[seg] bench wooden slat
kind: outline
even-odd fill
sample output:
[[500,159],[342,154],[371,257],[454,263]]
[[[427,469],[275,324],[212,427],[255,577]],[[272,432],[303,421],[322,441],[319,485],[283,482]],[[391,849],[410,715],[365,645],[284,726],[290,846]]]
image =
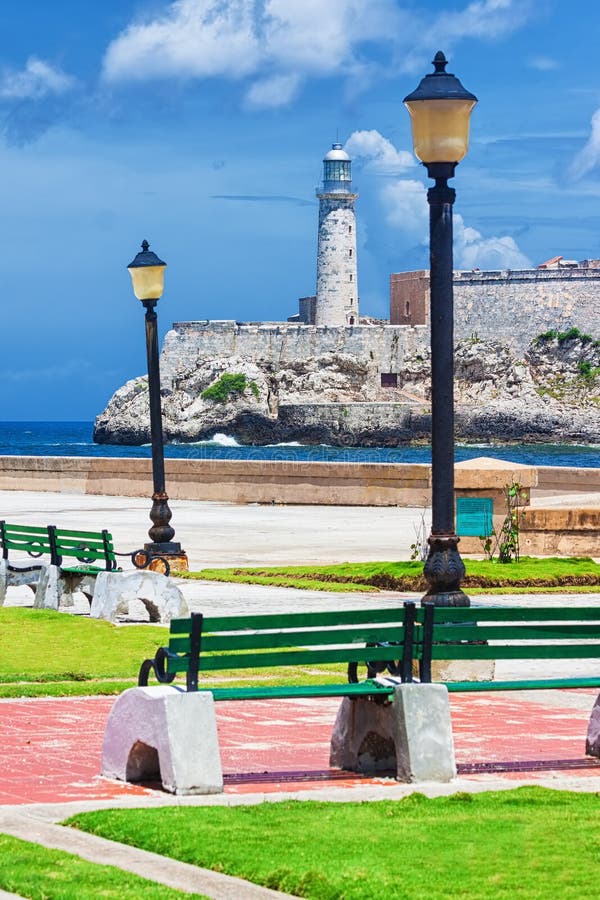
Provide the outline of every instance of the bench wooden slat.
[[[56,528],[57,537],[68,539],[81,539],[85,540],[89,539],[96,540],[102,543],[102,532],[92,531],[78,531],[60,528]],[[107,533],[107,538],[112,541],[112,536]]]
[[[600,623],[600,607],[524,607],[472,607],[434,607],[433,612],[435,626],[442,622],[455,623],[460,622],[515,621],[585,621],[596,620]],[[417,622],[423,623],[425,611],[421,608],[416,609]]]
[[257,686],[237,688],[218,688],[212,689],[204,688],[200,690],[210,690],[214,697],[215,701],[237,700],[291,698],[331,697],[358,696],[391,696],[395,689],[393,685],[385,685],[372,681],[366,681],[356,684],[347,683],[334,685],[280,686],[266,687]]
[[549,689],[572,689],[595,688],[600,687],[600,677],[580,677],[582,678],[538,679],[526,679],[507,681],[479,682],[447,682],[446,686],[449,692],[476,692]]
[[[347,611],[276,614],[211,617],[205,617],[203,628],[204,632],[222,632],[246,630],[263,630],[298,627],[314,627],[331,625],[375,623],[398,624],[404,622],[404,607],[374,610],[362,609]],[[190,634],[191,618],[172,619],[171,634]]]
[[452,641],[472,641],[495,640],[503,641],[540,640],[567,640],[575,638],[587,638],[600,640],[600,624],[532,624],[527,623],[514,625],[488,625],[484,624],[474,625],[435,625],[435,642]]
[[[202,654],[200,661],[201,670],[211,671],[226,669],[295,666],[320,663],[325,664],[372,661],[379,660],[387,661],[400,656],[402,648],[377,647],[371,647],[316,650],[290,650],[271,653],[238,653],[214,655]],[[190,666],[188,656],[175,659],[169,658],[166,670],[170,673],[186,672]]]
[[[65,547],[57,544],[57,551],[59,556],[65,558],[85,559],[90,561],[101,560],[106,561],[107,557],[105,553],[86,547],[81,546],[77,547]],[[110,553],[108,556],[109,561],[112,561]]]
[[574,659],[578,658],[587,659],[600,658],[600,643],[594,644],[526,645],[514,644],[506,645],[496,644],[492,645],[470,644],[433,644],[432,651],[432,659],[442,660],[461,659]]
[[7,523],[4,523],[4,529],[6,533],[13,533],[18,534],[20,533],[36,535],[43,535],[47,536],[47,527],[41,526],[26,526]]
[[30,549],[35,552],[51,552],[51,546],[49,540],[41,537],[37,538],[24,538],[8,538],[3,541],[3,546],[8,550],[14,550],[26,552]]
[[[210,651],[272,648],[325,645],[339,645],[358,643],[364,644],[383,641],[400,643],[403,638],[403,627],[398,625],[374,630],[364,626],[360,628],[333,629],[326,631],[245,632],[236,634],[215,635],[207,634],[202,636],[202,654]],[[169,642],[170,652],[190,653],[190,637],[174,637]],[[400,648],[395,648],[397,653]]]

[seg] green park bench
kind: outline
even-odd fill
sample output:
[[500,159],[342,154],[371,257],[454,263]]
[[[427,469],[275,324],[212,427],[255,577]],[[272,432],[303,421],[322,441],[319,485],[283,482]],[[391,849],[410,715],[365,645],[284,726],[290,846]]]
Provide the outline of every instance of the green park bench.
[[[448,781],[457,775],[448,692],[587,687],[600,687],[600,678],[544,678],[498,681],[432,682],[432,664],[434,660],[528,659],[539,660],[600,658],[600,610],[591,607],[561,608],[435,608],[430,602],[419,608],[411,601],[398,608],[327,612],[209,617],[198,614],[171,621],[169,643],[141,665],[137,687],[125,691],[115,702],[108,719],[104,738],[102,774],[128,781],[144,781],[159,774],[165,789],[179,793],[214,793],[224,789],[214,702],[223,701],[341,697],[331,740],[330,766],[357,771],[388,771],[396,766],[396,777],[404,781]],[[290,683],[270,686],[254,683],[229,687],[212,687],[201,675],[264,668],[291,672]],[[347,681],[302,683],[301,674],[329,664],[347,665]],[[596,756],[595,732],[590,723],[587,751]],[[177,675],[185,676],[185,688],[176,685]],[[420,683],[413,682],[413,671],[419,666]],[[147,687],[152,672],[160,684]]]
[[[105,529],[98,531],[71,530],[52,526],[32,526],[11,524],[0,520],[0,546],[2,553],[0,564],[0,606],[4,602],[7,586],[27,585],[36,593],[36,606],[72,605],[71,594],[79,589],[91,604],[96,577],[100,572],[118,572],[117,557],[129,556],[136,568],[146,568],[155,557],[163,561],[163,574],[169,575],[168,561],[153,556],[143,549],[130,553],[118,553],[114,548],[112,535]],[[49,605],[45,600],[45,595],[50,589],[56,596]]]
[[[412,661],[413,629],[416,611],[414,603],[405,603],[402,607],[383,609],[364,609],[348,611],[206,617],[199,613],[171,621],[168,647],[160,647],[154,658],[143,661],[137,684],[146,686],[151,672],[161,684],[171,684],[178,674],[185,674],[187,691],[210,690],[215,700],[232,700],[311,697],[386,697],[393,693],[394,687],[374,680],[376,674],[386,671],[404,681],[412,681]],[[343,683],[275,686],[246,686],[230,688],[202,688],[199,672],[212,673],[222,670],[293,667],[296,674],[315,666],[342,663],[348,665],[348,680]],[[358,673],[360,664],[365,664],[367,678],[359,682]]]
[[[421,683],[432,683],[432,663],[436,660],[505,660],[514,659],[546,661],[570,659],[600,659],[600,607],[490,607],[446,608],[427,603],[417,613],[417,624],[415,628],[414,656],[418,663]],[[461,692],[600,687],[600,670],[596,677],[528,678],[505,681],[446,681],[448,692]]]

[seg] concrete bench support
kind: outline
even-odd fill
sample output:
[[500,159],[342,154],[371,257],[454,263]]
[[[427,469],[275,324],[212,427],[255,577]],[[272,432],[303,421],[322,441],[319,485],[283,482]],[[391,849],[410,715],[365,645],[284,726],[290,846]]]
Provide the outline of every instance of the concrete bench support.
[[34,561],[23,563],[21,568],[18,563],[9,565],[6,559],[0,559],[0,606],[3,606],[6,596],[6,591],[9,586],[17,586],[26,585],[35,593],[43,566],[35,567]]
[[448,782],[456,776],[456,770],[448,691],[444,685],[407,683],[396,686],[392,703],[378,703],[368,698],[344,698],[339,709],[331,741],[330,765],[344,769],[366,773],[395,770],[399,781],[407,782],[426,781]]
[[117,615],[128,615],[129,605],[134,599],[139,599],[147,609],[150,621],[167,623],[174,619],[189,616],[188,606],[180,590],[171,578],[150,570],[136,570],[131,572],[102,572],[97,575],[90,613],[92,617],[99,618],[114,622]]
[[586,754],[600,758],[600,694],[593,707],[588,727],[586,742]]
[[35,594],[34,608],[49,609],[57,611],[62,607],[70,607],[74,605],[73,593],[82,592],[91,604],[96,578],[95,574],[87,575],[76,575],[62,572],[59,566],[53,565],[45,565],[41,570]]
[[175,794],[210,794],[223,792],[223,780],[213,696],[209,691],[188,693],[172,686],[161,686],[128,689],[116,699],[108,718],[103,745],[102,772],[104,776],[130,782],[151,780],[159,776],[165,790]]

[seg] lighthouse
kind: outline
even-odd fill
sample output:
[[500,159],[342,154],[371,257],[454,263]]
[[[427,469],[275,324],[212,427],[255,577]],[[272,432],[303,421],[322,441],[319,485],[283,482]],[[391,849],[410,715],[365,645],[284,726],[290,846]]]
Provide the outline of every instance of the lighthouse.
[[358,294],[356,248],[356,228],[354,206],[358,194],[352,192],[351,169],[351,160],[340,143],[334,143],[323,161],[323,183],[316,193],[319,200],[319,210],[315,323],[317,327],[330,326],[338,327],[358,324]]

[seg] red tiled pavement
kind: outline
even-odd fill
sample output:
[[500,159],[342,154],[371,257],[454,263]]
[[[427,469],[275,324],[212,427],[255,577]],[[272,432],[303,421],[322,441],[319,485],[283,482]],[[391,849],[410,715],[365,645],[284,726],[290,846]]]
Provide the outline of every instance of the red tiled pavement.
[[[106,718],[113,698],[0,700],[0,728],[2,736],[2,754],[0,758],[0,804],[12,804],[110,798],[151,793],[149,788],[112,782],[99,777],[101,746]],[[333,700],[260,701],[217,704],[218,728],[228,792],[293,790],[295,786],[302,788],[380,783],[380,779],[371,779],[328,770],[329,737],[339,701]],[[549,706],[514,694],[452,695],[451,702],[458,767],[473,764],[482,768],[498,763],[539,764],[537,773],[528,766],[527,777],[547,777],[549,768],[556,772],[577,765],[576,774],[600,777],[600,765],[592,760],[584,761],[585,732],[590,711],[570,707],[567,691],[554,695],[566,700]],[[581,691],[592,707],[597,691]],[[518,780],[523,775],[514,771],[507,776]],[[465,776],[478,780],[482,775],[472,774]]]

